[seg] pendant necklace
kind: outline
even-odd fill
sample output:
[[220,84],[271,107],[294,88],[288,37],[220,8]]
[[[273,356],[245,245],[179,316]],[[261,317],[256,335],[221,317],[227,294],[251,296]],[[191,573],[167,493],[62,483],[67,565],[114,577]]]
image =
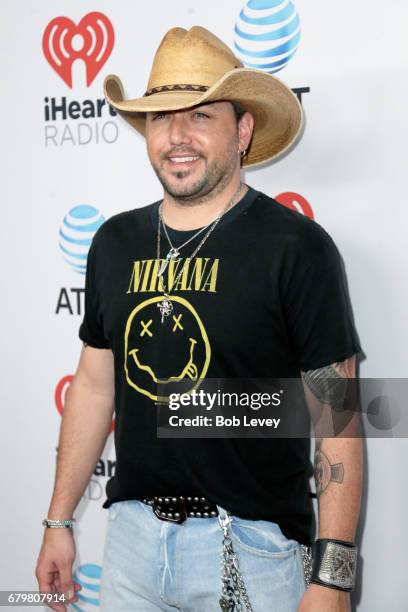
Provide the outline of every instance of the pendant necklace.
[[212,221],[207,225],[199,230],[185,242],[177,247],[178,248],[174,247],[172,243],[165,224],[162,217],[161,210],[161,205],[159,208],[159,214],[160,222],[163,227],[166,236],[170,246],[171,247],[164,260],[162,264],[158,273],[159,276],[162,276],[168,265],[171,259],[177,259],[180,254],[180,250],[184,247],[191,241],[208,228],[215,221]]
[[[157,254],[157,260],[160,260],[160,243],[161,225],[162,225],[167,238],[170,245],[170,249],[162,263],[157,277],[161,278],[164,291],[164,295],[162,301],[157,304],[161,314],[161,322],[173,312],[173,304],[170,297],[171,290],[176,285],[186,266],[197,254],[225,213],[229,211],[233,206],[243,187],[243,183],[241,181],[239,186],[232,198],[224,209],[217,217],[206,226],[202,228],[186,241],[177,247],[173,246],[167,231],[166,225],[163,220],[161,210],[163,201],[159,206],[158,217]],[[208,230],[194,251],[185,261],[180,271],[175,278],[170,288],[166,289],[162,277],[170,261],[179,257],[181,249],[205,230]]]

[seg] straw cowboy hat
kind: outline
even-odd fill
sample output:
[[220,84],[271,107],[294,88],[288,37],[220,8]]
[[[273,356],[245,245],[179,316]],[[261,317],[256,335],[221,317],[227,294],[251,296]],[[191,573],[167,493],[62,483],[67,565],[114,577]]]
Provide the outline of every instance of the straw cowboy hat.
[[105,96],[110,105],[141,134],[145,135],[145,112],[188,109],[201,104],[223,100],[235,102],[254,116],[255,123],[252,141],[241,165],[248,167],[277,157],[292,144],[301,130],[303,114],[301,106],[293,92],[277,78],[259,70],[245,68],[224,43],[205,28],[194,26],[189,31],[177,27],[168,31],[156,52],[146,92],[143,97],[126,99],[121,81],[116,75],[108,75],[104,81]]

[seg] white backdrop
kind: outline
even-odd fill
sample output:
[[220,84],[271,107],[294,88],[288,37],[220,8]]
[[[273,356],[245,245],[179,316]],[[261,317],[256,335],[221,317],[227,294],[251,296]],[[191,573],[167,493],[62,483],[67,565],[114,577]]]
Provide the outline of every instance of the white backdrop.
[[[160,187],[148,163],[142,138],[119,118],[111,116],[105,105],[101,117],[45,119],[45,97],[58,103],[102,99],[102,80],[107,73],[119,73],[131,98],[144,93],[154,51],[165,32],[175,25],[188,28],[199,23],[233,46],[235,24],[245,1],[237,0],[204,3],[188,0],[155,3],[60,0],[13,2],[6,0],[1,3],[2,121],[2,234],[3,288],[1,304],[2,338],[2,476],[0,589],[36,589],[34,570],[53,482],[56,447],[66,377],[74,373],[81,345],[77,335],[82,315],[84,275],[75,271],[59,235],[64,220],[79,225],[154,201],[160,197]],[[292,153],[274,164],[244,173],[247,183],[273,196],[291,191],[307,199],[318,222],[332,235],[344,258],[357,327],[366,357],[360,365],[360,377],[403,377],[407,376],[406,283],[406,154],[407,46],[406,42],[407,4],[402,0],[386,3],[366,0],[337,2],[295,0],[301,23],[301,39],[296,53],[277,75],[293,88],[311,88],[301,99],[308,119],[303,137]],[[362,575],[353,598],[358,612],[405,611],[408,594],[406,550],[408,544],[406,466],[408,451],[405,439],[367,440],[366,486],[360,528]],[[87,86],[83,61],[73,63],[71,88],[48,62],[41,45],[44,33],[51,20],[64,15],[77,24],[92,11],[100,11],[113,26],[114,38],[107,36],[107,60]],[[111,437],[77,513],[77,576],[84,586],[78,610],[96,610],[106,512],[101,509],[110,461],[114,460]],[[86,245],[75,249],[86,256]],[[81,236],[77,226],[72,235]]]

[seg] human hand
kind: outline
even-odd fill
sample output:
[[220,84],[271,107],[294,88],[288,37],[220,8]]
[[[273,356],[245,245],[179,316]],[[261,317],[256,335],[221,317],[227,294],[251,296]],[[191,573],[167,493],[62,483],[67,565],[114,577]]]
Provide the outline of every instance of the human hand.
[[75,544],[71,528],[58,529],[46,528],[45,530],[43,542],[36,565],[36,576],[38,583],[40,592],[44,593],[61,594],[66,595],[65,603],[59,602],[48,604],[48,607],[58,612],[66,612],[69,603],[73,603],[78,600],[77,591],[82,587],[77,583],[75,583],[72,577],[72,568],[75,558],[76,551]]
[[351,612],[350,593],[336,589],[311,583],[309,587],[304,594],[299,605],[297,612]]

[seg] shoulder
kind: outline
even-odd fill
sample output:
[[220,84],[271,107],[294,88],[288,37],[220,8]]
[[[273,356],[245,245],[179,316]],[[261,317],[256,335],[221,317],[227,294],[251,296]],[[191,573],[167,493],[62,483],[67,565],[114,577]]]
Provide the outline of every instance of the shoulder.
[[301,258],[304,264],[311,263],[315,260],[324,259],[325,261],[339,258],[339,252],[333,239],[330,235],[319,223],[305,215],[280,204],[277,200],[259,191],[255,204],[254,212],[258,217],[259,227],[262,228],[262,233],[271,240],[271,238],[279,244],[283,250],[297,258]]
[[131,231],[136,231],[141,228],[145,228],[145,223],[150,223],[151,211],[158,204],[155,202],[144,206],[120,212],[109,217],[98,229],[95,233],[93,238],[92,245],[97,246],[102,244],[104,245],[108,242],[123,238],[125,234]]

